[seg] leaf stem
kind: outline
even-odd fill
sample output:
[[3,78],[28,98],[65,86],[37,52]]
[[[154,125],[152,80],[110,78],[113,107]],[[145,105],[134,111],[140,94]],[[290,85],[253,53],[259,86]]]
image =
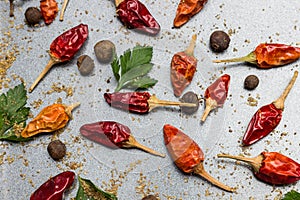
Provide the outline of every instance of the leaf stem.
[[62,21],[64,20],[64,16],[65,10],[67,6],[69,0],[64,0],[63,6],[62,6],[59,20]]
[[13,1],[15,0],[9,0],[10,4],[9,16],[12,17],[14,16],[14,5]]

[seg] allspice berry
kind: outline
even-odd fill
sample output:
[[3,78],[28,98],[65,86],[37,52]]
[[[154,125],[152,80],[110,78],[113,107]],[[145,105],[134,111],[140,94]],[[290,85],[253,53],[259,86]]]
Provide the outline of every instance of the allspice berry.
[[229,47],[230,39],[229,35],[223,31],[218,30],[213,32],[210,37],[210,45],[211,49],[215,52],[222,52],[228,48]]
[[155,196],[153,195],[149,195],[144,197],[143,196],[142,200],[157,200],[159,199]]
[[47,150],[50,156],[55,160],[59,160],[63,158],[66,154],[66,147],[64,143],[59,140],[54,140],[50,142],[47,148]]
[[77,59],[77,63],[78,69],[81,74],[81,75],[85,76],[90,74],[93,70],[95,66],[94,61],[90,56],[86,55],[82,55]]
[[114,55],[116,50],[115,47],[114,43],[108,40],[104,40],[97,42],[94,47],[94,51],[97,58],[99,62],[104,63],[108,63],[112,61]]
[[194,107],[190,107],[180,106],[182,112],[186,114],[192,114],[196,112],[198,110],[199,106],[199,99],[198,97],[194,92],[190,91],[186,93],[180,98],[180,102],[189,103],[193,103],[197,105]]
[[29,7],[25,12],[25,18],[29,26],[30,25],[34,25],[39,24],[42,19],[42,15],[40,10],[38,8],[34,7]]
[[253,75],[250,75],[246,77],[244,81],[244,88],[249,90],[253,90],[258,86],[259,82],[259,80],[257,76]]

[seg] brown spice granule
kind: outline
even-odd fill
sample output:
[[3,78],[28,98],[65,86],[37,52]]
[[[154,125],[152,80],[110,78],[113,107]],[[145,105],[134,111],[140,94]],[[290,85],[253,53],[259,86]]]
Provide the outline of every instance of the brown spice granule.
[[51,90],[47,91],[46,94],[49,95],[55,92],[59,93],[64,92],[66,93],[66,97],[70,97],[73,96],[73,89],[72,87],[68,87],[64,85],[61,85],[60,87],[60,83],[55,83],[51,86]]
[[89,197],[93,198],[91,199],[103,200],[107,200],[107,198],[105,197],[99,192],[94,188],[92,187],[84,181],[82,181],[80,182],[85,194]]
[[34,109],[38,109],[43,103],[43,100],[41,99],[39,99],[30,104]]

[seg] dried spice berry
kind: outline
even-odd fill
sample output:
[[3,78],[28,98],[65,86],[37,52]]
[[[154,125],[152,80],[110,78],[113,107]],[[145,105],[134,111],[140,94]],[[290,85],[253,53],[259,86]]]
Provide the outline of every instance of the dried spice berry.
[[66,154],[66,147],[64,143],[59,140],[55,140],[50,142],[47,148],[47,150],[50,156],[55,160],[59,160],[63,158]]
[[194,92],[190,91],[186,93],[185,93],[180,100],[181,102],[188,103],[193,103],[197,106],[192,107],[180,106],[182,112],[186,114],[192,114],[196,112],[198,110],[199,106],[199,99],[198,97]]
[[244,81],[244,88],[249,90],[253,90],[254,89],[258,86],[259,82],[259,80],[257,76],[253,75],[250,75],[246,77]]
[[99,62],[104,63],[106,63],[111,62],[113,57],[115,53],[115,44],[108,40],[103,40],[98,42],[97,42],[95,46],[94,47],[94,51],[97,58]]
[[145,196],[142,200],[157,200],[158,198],[156,196],[152,195],[147,195],[149,196]]
[[79,72],[83,75],[86,76],[84,75],[89,75],[93,70],[95,66],[94,61],[90,56],[86,55],[81,55],[77,60],[77,64]]
[[30,7],[26,9],[25,14],[25,18],[29,26],[30,25],[34,25],[39,24],[40,20],[41,22],[42,16],[41,12],[38,8],[34,7]]
[[228,48],[230,42],[230,38],[228,34],[223,31],[218,31],[220,30],[213,32],[210,37],[210,45],[211,49],[215,52],[222,52]]

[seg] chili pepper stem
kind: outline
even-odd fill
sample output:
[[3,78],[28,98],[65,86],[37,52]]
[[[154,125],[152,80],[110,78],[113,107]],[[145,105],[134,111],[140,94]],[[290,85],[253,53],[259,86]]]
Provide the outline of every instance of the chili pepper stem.
[[148,99],[149,111],[149,112],[153,109],[157,107],[164,106],[178,106],[193,107],[197,106],[196,104],[192,103],[177,102],[162,100],[158,99],[155,95],[153,95]]
[[226,59],[220,60],[213,60],[214,63],[231,62],[248,62],[253,64],[257,64],[256,57],[255,53],[253,52],[251,52],[251,53],[245,56],[237,58]]
[[186,54],[190,56],[193,56],[194,54],[195,44],[196,46],[197,35],[195,34],[193,35],[192,36],[192,40],[190,42],[189,46],[185,51]]
[[12,17],[14,16],[14,5],[13,1],[15,0],[9,0],[10,5],[9,16]]
[[235,190],[235,188],[232,188],[220,182],[214,178],[209,174],[205,171],[204,167],[202,162],[200,163],[194,168],[193,172],[196,174],[197,174],[205,179],[214,185],[215,185],[220,188],[227,191],[232,192],[236,191]]
[[29,92],[32,92],[36,86],[40,81],[47,73],[52,67],[54,65],[62,61],[59,61],[61,60],[55,58],[51,56],[51,57],[47,65],[46,66],[35,81],[34,82],[29,89]]
[[206,106],[203,114],[201,118],[201,121],[204,122],[211,111],[212,110],[216,108],[217,106],[217,101],[212,99],[213,98],[208,97],[210,98],[206,99]]
[[261,166],[261,164],[264,158],[263,154],[262,156],[261,154],[253,158],[249,158],[241,156],[237,156],[226,154],[218,154],[217,156],[220,158],[228,158],[237,160],[245,162],[251,165],[254,170],[254,171],[258,172]]
[[62,21],[64,20],[64,16],[65,10],[67,6],[69,0],[64,0],[64,1],[61,11],[59,20]]
[[283,110],[284,108],[284,104],[285,100],[293,86],[296,80],[298,75],[298,71],[295,71],[293,76],[289,83],[279,98],[275,101],[273,103],[276,108],[279,109]]
[[72,110],[79,106],[80,104],[80,102],[79,102],[72,104],[68,106],[65,106],[65,112],[66,112],[68,116],[72,117]]
[[130,148],[134,147],[132,148],[137,148],[154,155],[159,156],[164,158],[165,156],[165,154],[162,154],[151,149],[137,142],[135,138],[134,137],[130,135],[127,141],[125,141],[122,145],[122,147]]
[[115,4],[117,8],[118,6],[123,0],[115,0]]

